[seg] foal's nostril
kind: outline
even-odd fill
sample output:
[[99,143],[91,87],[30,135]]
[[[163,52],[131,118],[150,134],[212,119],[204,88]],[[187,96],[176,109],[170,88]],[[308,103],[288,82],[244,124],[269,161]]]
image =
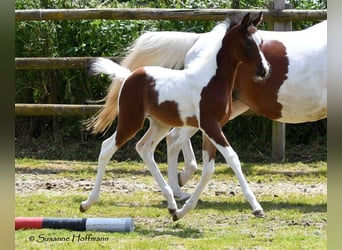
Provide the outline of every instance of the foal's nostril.
[[265,76],[266,74],[266,69],[264,67],[261,72],[262,76]]
[[264,77],[266,74],[266,69],[263,67],[261,67],[256,70],[256,75],[259,76]]
[[257,68],[255,73],[256,73],[255,81],[260,82],[262,82],[270,77],[271,73],[271,67],[265,67],[261,66]]

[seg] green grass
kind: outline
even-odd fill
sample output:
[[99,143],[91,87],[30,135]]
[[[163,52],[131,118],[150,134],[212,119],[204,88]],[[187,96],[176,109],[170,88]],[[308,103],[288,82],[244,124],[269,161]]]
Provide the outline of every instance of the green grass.
[[[78,211],[79,203],[86,198],[89,192],[81,187],[72,189],[54,188],[48,189],[40,188],[36,190],[16,193],[15,216],[72,217],[133,217],[135,225],[134,232],[126,233],[82,232],[46,229],[38,230],[19,230],[15,233],[17,249],[207,249],[327,249],[326,229],[327,225],[327,194],[314,194],[307,192],[282,192],[278,194],[259,193],[253,188],[266,214],[265,218],[255,218],[251,213],[251,208],[240,192],[230,195],[228,191],[219,189],[217,194],[213,196],[211,191],[204,192],[196,208],[178,222],[173,222],[167,211],[165,200],[159,191],[154,189],[136,189],[127,193],[104,189],[101,193],[100,201],[83,214]],[[243,164],[243,170],[249,182],[261,185],[275,185],[279,183],[304,184],[314,186],[327,181],[327,162],[321,162],[306,164],[300,162],[281,164]],[[35,174],[37,183],[69,178],[76,183],[82,179],[95,180],[96,162],[43,161],[27,159],[16,159],[16,175]],[[112,162],[107,168],[105,180],[111,180],[115,182],[115,178],[121,178],[128,181],[134,178],[148,187],[155,186],[155,182],[144,165],[136,162]],[[219,163],[211,182],[230,182],[238,184],[232,170]],[[97,237],[104,237],[105,241],[78,241],[78,236],[84,237],[88,234]],[[74,239],[74,241],[47,241],[42,239],[53,239],[53,237]],[[199,170],[191,183],[196,183],[201,174]],[[166,165],[161,164],[162,173],[166,174]]]

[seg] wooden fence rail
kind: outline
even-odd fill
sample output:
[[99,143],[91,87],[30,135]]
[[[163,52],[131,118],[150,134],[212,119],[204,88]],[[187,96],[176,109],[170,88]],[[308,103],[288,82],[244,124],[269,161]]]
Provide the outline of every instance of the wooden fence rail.
[[15,114],[21,116],[84,116],[90,116],[96,113],[103,105],[84,105],[78,104],[80,105],[72,104],[29,104],[15,103]]
[[245,13],[249,12],[253,13],[264,12],[264,21],[271,21],[283,22],[292,21],[308,21],[323,20],[327,18],[327,10],[295,10],[259,9],[244,10],[240,9],[166,9],[144,8],[93,8],[91,9],[46,9],[16,10],[15,13],[15,21],[22,21],[45,20],[70,20],[95,19],[138,20],[171,20],[210,21],[216,21],[225,19],[227,16],[231,16],[240,13]]
[[[19,116],[90,116],[95,114],[104,105],[94,104],[89,104],[85,105],[81,104],[37,104],[15,103],[15,114]],[[242,114],[244,116],[259,116],[254,112],[249,110]]]

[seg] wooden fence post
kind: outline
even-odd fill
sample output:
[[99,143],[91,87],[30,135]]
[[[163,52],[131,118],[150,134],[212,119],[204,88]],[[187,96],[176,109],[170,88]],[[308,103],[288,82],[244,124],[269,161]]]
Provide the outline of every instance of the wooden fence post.
[[[285,160],[285,154],[286,132],[286,127],[285,123],[284,123],[273,121],[272,124],[272,160],[278,162],[284,162]],[[273,25],[273,30],[276,31],[291,31],[292,29],[292,22],[274,22]],[[290,6],[286,6],[285,4],[285,0],[274,0],[273,3],[274,4],[273,8],[276,10],[282,10],[286,8],[290,8]]]

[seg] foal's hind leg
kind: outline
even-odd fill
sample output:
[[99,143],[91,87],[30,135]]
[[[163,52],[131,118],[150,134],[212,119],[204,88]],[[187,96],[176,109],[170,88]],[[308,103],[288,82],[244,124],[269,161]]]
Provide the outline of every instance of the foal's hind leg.
[[99,197],[100,189],[103,177],[105,172],[105,168],[109,161],[112,156],[118,148],[116,145],[116,136],[117,132],[114,133],[114,134],[103,142],[101,146],[101,150],[98,159],[98,166],[95,184],[90,194],[89,195],[87,200],[82,202],[80,206],[80,212],[84,212],[92,206],[90,205],[92,205],[98,201]]
[[169,212],[172,214],[177,209],[177,205],[173,195],[172,189],[167,183],[163,177],[154,159],[154,152],[156,147],[159,143],[166,135],[171,127],[160,124],[152,119],[150,119],[150,126],[148,130],[140,141],[136,144],[136,149],[139,154],[148,167],[151,173],[157,182],[161,189],[163,196],[167,199]]
[[80,206],[80,211],[84,212],[97,202],[99,198],[100,188],[105,171],[106,166],[115,152],[131,138],[142,128],[144,120],[144,114],[145,113],[141,112],[137,115],[133,116],[127,115],[128,112],[123,111],[122,114],[119,113],[117,130],[112,136],[104,141],[101,146],[101,150],[98,159],[98,166],[95,184],[87,200],[82,202]]

